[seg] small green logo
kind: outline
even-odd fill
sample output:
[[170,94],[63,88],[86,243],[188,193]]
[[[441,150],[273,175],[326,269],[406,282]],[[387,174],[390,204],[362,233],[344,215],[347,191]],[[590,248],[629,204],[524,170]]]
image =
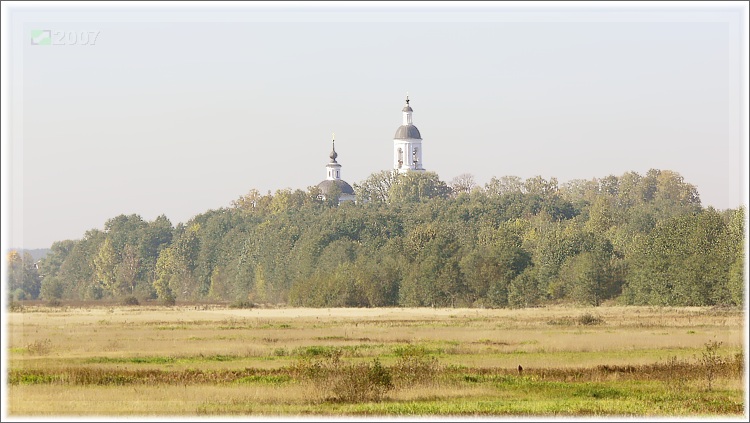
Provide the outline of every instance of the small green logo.
[[51,41],[52,39],[51,34],[51,30],[31,30],[31,45],[51,45]]

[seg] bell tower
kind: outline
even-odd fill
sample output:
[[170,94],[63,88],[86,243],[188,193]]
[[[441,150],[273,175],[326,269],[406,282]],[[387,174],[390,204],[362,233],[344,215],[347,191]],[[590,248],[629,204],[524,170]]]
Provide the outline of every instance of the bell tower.
[[394,137],[394,169],[400,173],[412,171],[424,171],[422,159],[422,140],[420,132],[414,124],[412,116],[413,112],[408,95],[407,93],[406,100],[406,104],[402,110],[403,116],[402,125],[398,128]]

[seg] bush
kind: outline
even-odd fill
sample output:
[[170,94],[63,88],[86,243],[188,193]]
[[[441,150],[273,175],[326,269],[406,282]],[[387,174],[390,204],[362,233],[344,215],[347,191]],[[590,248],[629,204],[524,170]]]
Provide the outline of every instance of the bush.
[[336,402],[345,402],[350,403],[359,402],[378,401],[382,400],[386,393],[393,388],[391,372],[376,359],[371,363],[345,363],[341,360],[342,350],[333,350],[322,358],[305,357],[294,365],[292,369],[297,377],[311,383],[315,391],[323,395],[325,400]]
[[599,316],[596,316],[589,313],[588,313],[581,315],[577,320],[578,324],[583,325],[597,325],[604,324],[604,319]]
[[333,358],[334,357],[340,357],[343,355],[343,351],[341,348],[330,346],[322,346],[315,345],[311,346],[303,346],[297,347],[292,350],[291,355],[306,357],[315,357],[317,356]]
[[277,348],[273,351],[273,355],[278,357],[287,356],[288,354],[288,353],[287,349],[282,347],[283,348]]
[[552,319],[547,322],[548,325],[565,326],[572,326],[575,322],[572,318],[568,317],[560,317],[562,318]]
[[438,362],[436,358],[425,355],[403,355],[397,361],[392,369],[394,378],[398,386],[410,386],[418,383],[423,384],[432,382],[435,376],[438,372]]
[[714,380],[717,378],[718,374],[725,363],[724,358],[719,355],[718,351],[722,344],[720,341],[710,341],[705,344],[705,348],[699,361],[704,368],[708,391],[712,390]]
[[26,346],[26,350],[29,354],[36,355],[45,355],[49,353],[51,349],[51,342],[48,338],[43,340],[38,340],[31,343]]
[[229,308],[238,309],[250,309],[254,308],[255,304],[247,300],[236,300],[229,305]]
[[125,297],[122,301],[122,305],[129,306],[136,306],[140,305],[140,303],[138,299],[134,296],[127,296],[129,297]]
[[61,307],[62,305],[61,301],[58,299],[51,299],[45,304],[49,307]]
[[337,376],[332,379],[331,391],[332,395],[330,399],[340,402],[356,402],[381,401],[386,393],[393,388],[390,372],[375,359],[372,364],[366,363],[349,364],[342,369]]

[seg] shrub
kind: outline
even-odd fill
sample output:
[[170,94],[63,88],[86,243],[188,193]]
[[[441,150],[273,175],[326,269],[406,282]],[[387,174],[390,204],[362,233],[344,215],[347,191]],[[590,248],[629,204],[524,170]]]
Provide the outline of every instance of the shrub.
[[236,300],[229,305],[229,308],[238,309],[250,309],[254,308],[255,304],[250,301],[246,300]]
[[591,313],[585,313],[577,318],[577,323],[581,325],[597,325],[604,324],[604,319],[599,316],[592,315]]
[[277,348],[273,351],[273,355],[279,357],[288,355],[288,352],[286,348],[280,347],[282,348]]
[[394,378],[398,386],[409,386],[418,383],[424,384],[432,382],[439,369],[437,358],[424,355],[402,355],[397,361],[392,369]]
[[314,345],[312,346],[302,346],[292,349],[291,355],[306,357],[315,357],[319,356],[332,358],[333,357],[341,357],[343,354],[343,349],[331,346],[322,346]]
[[705,344],[705,348],[699,361],[704,366],[708,392],[712,389],[713,382],[716,378],[718,373],[725,362],[724,358],[718,355],[718,350],[722,344],[722,342],[710,341]]
[[51,299],[45,304],[49,307],[61,307],[62,305],[61,301],[58,299]]
[[575,323],[573,319],[569,317],[560,317],[562,318],[552,319],[547,322],[548,325],[565,326],[571,326]]
[[371,363],[363,363],[351,364],[344,366],[338,374],[331,379],[332,383],[329,391],[332,393],[331,400],[341,402],[356,402],[381,401],[386,393],[393,388],[392,380],[390,372],[376,359]]
[[322,394],[325,400],[336,402],[345,402],[350,403],[357,402],[380,401],[389,390],[393,389],[391,372],[376,359],[371,363],[346,363],[341,360],[342,350],[335,349],[321,357],[306,356],[292,367],[292,371],[297,377],[310,383],[318,393]]
[[26,346],[26,349],[29,354],[36,355],[45,355],[49,353],[51,349],[51,342],[48,338],[43,340],[38,340],[31,343]]
[[125,297],[122,301],[122,305],[129,306],[136,306],[140,305],[140,303],[138,299],[134,296],[127,296],[129,297]]

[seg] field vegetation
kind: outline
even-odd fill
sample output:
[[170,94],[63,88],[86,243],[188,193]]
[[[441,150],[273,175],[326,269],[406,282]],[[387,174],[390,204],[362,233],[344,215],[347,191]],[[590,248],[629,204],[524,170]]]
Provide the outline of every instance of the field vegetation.
[[64,303],[57,306],[28,305],[7,314],[8,336],[7,404],[10,416],[456,416],[602,416],[747,418],[745,369],[747,358],[743,349],[744,317],[741,309],[696,307],[635,307],[607,306],[583,308],[556,306],[516,310],[451,308],[257,308],[247,309],[213,305],[177,306],[71,306]]

